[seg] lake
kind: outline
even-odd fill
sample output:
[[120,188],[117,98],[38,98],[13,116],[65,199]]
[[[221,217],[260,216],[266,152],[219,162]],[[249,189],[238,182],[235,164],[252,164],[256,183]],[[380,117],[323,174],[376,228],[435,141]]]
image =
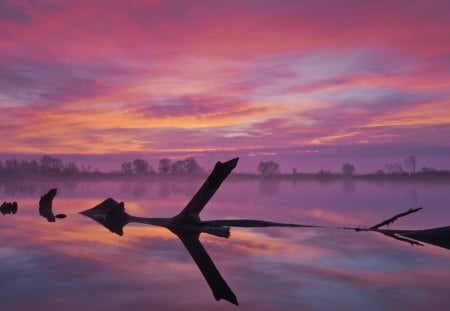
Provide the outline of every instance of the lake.
[[[450,251],[433,245],[415,246],[372,232],[359,232],[329,228],[232,228],[229,240],[202,233],[200,240],[222,275],[238,298],[240,306],[235,306],[224,300],[216,301],[198,268],[178,238],[167,229],[139,224],[130,224],[125,227],[123,236],[115,235],[93,220],[78,213],[98,204],[108,197],[125,202],[126,211],[131,215],[150,217],[171,217],[182,209],[202,184],[203,179],[186,179],[177,181],[36,181],[0,183],[0,201],[18,201],[19,209],[16,215],[0,215],[0,280],[0,305],[3,310],[147,310],[291,310],[450,310]],[[450,183],[446,181],[365,181],[361,180],[297,181],[241,180],[231,178],[225,181],[201,214],[202,220],[213,219],[242,218],[331,226],[370,226],[410,208],[425,207],[421,211],[398,220],[390,227],[401,229],[424,229],[450,225]],[[53,203],[53,212],[67,214],[67,218],[50,223],[38,214],[38,199],[51,188],[59,188]]]

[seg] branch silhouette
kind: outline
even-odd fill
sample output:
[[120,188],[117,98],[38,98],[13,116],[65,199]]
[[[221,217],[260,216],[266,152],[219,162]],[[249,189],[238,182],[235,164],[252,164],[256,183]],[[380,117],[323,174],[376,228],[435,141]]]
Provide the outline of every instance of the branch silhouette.
[[239,305],[236,296],[223,278],[199,240],[199,234],[205,233],[224,238],[230,238],[230,227],[318,227],[316,226],[281,223],[267,221],[247,219],[215,220],[202,221],[199,215],[208,202],[219,188],[222,183],[236,166],[238,161],[238,157],[224,163],[217,162],[212,172],[197,192],[182,211],[176,216],[169,218],[146,218],[129,215],[125,210],[124,203],[118,202],[111,198],[107,199],[93,208],[80,212],[83,215],[93,219],[111,231],[121,236],[124,234],[123,229],[126,224],[134,222],[165,227],[175,234],[182,242],[197,265],[211,289],[216,300],[224,299],[234,304]]
[[8,214],[16,214],[18,210],[18,206],[17,202],[13,201],[15,202],[3,202],[1,206],[0,207],[0,211],[3,215]]
[[124,202],[118,202],[112,198],[108,198],[99,204],[90,209],[80,212],[80,214],[91,218],[119,236],[124,234],[123,228],[129,223],[133,222],[164,227],[168,229],[179,238],[195,262],[212,291],[213,295],[216,300],[224,299],[238,306],[237,297],[223,278],[205,249],[199,240],[200,233],[205,233],[224,238],[230,238],[230,227],[286,227],[309,228],[330,228],[382,233],[386,236],[415,245],[422,245],[419,241],[450,249],[450,227],[437,228],[425,230],[388,230],[379,228],[390,224],[400,218],[416,212],[423,208],[411,209],[407,211],[393,216],[369,228],[350,227],[332,227],[286,223],[282,223],[252,219],[200,220],[200,213],[219,188],[222,183],[237,165],[238,158],[225,162],[217,162],[213,170],[200,188],[180,213],[171,218],[148,218],[129,215],[125,210]]
[[48,222],[55,222],[57,218],[61,218],[60,219],[68,217],[64,214],[60,214],[54,215],[53,210],[53,200],[57,193],[57,189],[56,188],[52,188],[44,195],[40,198],[39,205],[39,213],[42,217],[46,218]]
[[379,223],[368,228],[354,227],[340,227],[343,229],[348,229],[358,231],[373,232],[377,232],[397,240],[400,241],[406,242],[412,245],[425,246],[421,242],[429,244],[448,249],[450,249],[450,226],[435,228],[420,230],[407,230],[385,229],[379,229],[382,227],[387,226],[394,222],[400,218],[417,212],[424,208],[420,207],[415,209],[410,209],[402,213],[397,214]]

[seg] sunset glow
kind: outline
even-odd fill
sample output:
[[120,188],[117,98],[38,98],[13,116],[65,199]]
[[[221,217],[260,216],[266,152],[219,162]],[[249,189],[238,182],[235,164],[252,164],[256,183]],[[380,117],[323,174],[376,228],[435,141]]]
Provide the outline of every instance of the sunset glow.
[[[210,151],[233,150],[236,156],[244,157],[256,152],[271,152],[275,159],[288,149],[292,161],[300,161],[297,151],[315,147],[360,150],[374,147],[383,156],[396,158],[400,154],[391,150],[393,145],[405,146],[404,157],[411,153],[419,154],[419,159],[438,157],[436,147],[450,151],[450,30],[448,17],[449,1],[360,1],[343,3],[324,1],[74,1],[0,1],[0,140],[2,154],[31,154],[102,155],[128,153],[151,154],[202,153],[205,157]],[[448,154],[439,164],[445,168],[449,168]]]

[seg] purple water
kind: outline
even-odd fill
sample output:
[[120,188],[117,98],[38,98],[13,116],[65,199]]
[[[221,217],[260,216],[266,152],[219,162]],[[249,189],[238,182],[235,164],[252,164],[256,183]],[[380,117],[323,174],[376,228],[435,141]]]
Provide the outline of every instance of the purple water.
[[[209,288],[192,259],[177,237],[166,229],[138,224],[127,225],[121,238],[78,212],[92,207],[108,197],[124,202],[128,214],[150,217],[170,217],[180,211],[202,183],[202,179],[175,181],[30,182],[0,183],[0,200],[20,203],[17,215],[0,215],[0,305],[3,310],[236,310],[236,306],[224,301],[216,302]],[[246,229],[232,228],[230,240],[203,234],[200,239],[222,275],[238,298],[241,310],[424,310],[450,310],[450,251],[433,245],[414,246],[374,233],[327,229],[278,228]],[[230,179],[225,182],[201,214],[203,219],[246,218],[334,226],[369,226],[398,213],[422,206],[422,211],[398,220],[391,228],[423,229],[450,225],[450,182],[415,181],[335,181],[329,182],[307,181],[267,181]],[[50,224],[38,214],[38,198],[54,186],[59,189],[53,204],[55,213],[65,213],[69,217]]]

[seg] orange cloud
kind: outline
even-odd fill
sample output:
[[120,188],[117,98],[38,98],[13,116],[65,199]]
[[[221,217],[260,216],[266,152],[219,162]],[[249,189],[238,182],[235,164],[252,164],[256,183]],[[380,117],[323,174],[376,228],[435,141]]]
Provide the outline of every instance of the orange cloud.
[[[321,1],[312,3],[276,1],[272,2],[248,1],[231,5],[217,1],[176,3],[156,1],[134,1],[126,6],[120,1],[101,3],[86,2],[41,4],[19,0],[12,5],[3,3],[0,42],[0,57],[5,60],[0,65],[0,129],[5,153],[119,153],[124,152],[232,150],[294,147],[307,144],[352,143],[360,144],[405,140],[420,145],[417,133],[426,128],[448,126],[448,56],[449,52],[447,18],[448,2],[440,1],[389,4],[389,10],[384,2],[358,3],[337,7]],[[441,143],[449,132],[433,137],[435,145]],[[409,126],[416,127],[409,135],[403,128]]]

